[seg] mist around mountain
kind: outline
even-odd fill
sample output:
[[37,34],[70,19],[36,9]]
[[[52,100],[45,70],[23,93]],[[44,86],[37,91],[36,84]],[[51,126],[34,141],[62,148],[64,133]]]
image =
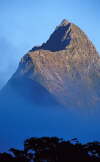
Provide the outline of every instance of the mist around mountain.
[[100,57],[96,50],[94,46],[81,29],[72,23],[65,20],[63,20],[61,24],[57,26],[54,32],[50,37],[47,42],[38,47],[34,47],[20,60],[19,66],[17,70],[5,86],[0,92],[0,121],[1,125],[0,144],[0,152],[4,151],[11,147],[20,147],[23,140],[32,136],[38,137],[45,136],[57,136],[69,139],[77,137],[81,142],[95,141],[100,140],[100,126],[99,128],[100,118],[99,116],[100,112],[99,108],[100,104],[100,90],[99,86],[100,80]]
[[24,76],[32,80],[34,80],[41,85],[51,93],[55,98],[58,102],[62,103],[65,107],[80,108],[86,111],[91,108],[99,108],[100,102],[100,91],[99,87],[100,79],[100,57],[93,44],[92,43],[81,29],[74,24],[69,22],[65,20],[63,20],[59,26],[57,26],[55,30],[51,35],[47,42],[42,44],[41,46],[32,48],[22,59],[19,65],[19,67],[13,77],[15,78],[24,77]]

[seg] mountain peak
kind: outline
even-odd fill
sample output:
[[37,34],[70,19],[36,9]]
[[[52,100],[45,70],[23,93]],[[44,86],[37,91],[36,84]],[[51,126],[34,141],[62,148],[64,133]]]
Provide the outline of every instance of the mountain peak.
[[[72,23],[69,23],[65,18],[62,22],[51,35],[47,42],[38,47],[35,47],[24,56],[21,61],[18,69],[11,80],[19,85],[19,82],[20,78],[23,78],[31,80],[32,84],[32,86],[34,86],[34,82],[32,81],[35,81],[40,85],[44,87],[57,101],[64,105],[68,108],[82,108],[84,109],[85,107],[90,109],[93,108],[100,107],[100,57],[97,52],[94,46],[83,31],[76,25]],[[38,90],[34,90],[33,88],[33,94],[36,95]],[[30,90],[29,94],[31,94],[32,92],[32,88],[30,88]],[[19,90],[23,83],[22,81],[20,84]],[[29,85],[29,82],[26,84]]]
[[69,24],[70,22],[65,19],[63,19],[60,24],[59,26],[65,26]]
[[50,36],[46,43],[43,43],[42,46],[32,48],[31,52],[32,51],[35,51],[40,49],[47,50],[54,52],[56,51],[65,50],[70,43],[71,39],[71,23],[65,19],[63,19],[61,23],[60,22],[60,26],[59,24],[54,31]]
[[[76,48],[78,50],[80,50],[79,53],[81,55],[82,55],[87,52],[85,50],[86,48],[84,47],[87,47],[87,51],[89,51],[90,47],[92,51],[93,49],[93,52],[89,53],[91,55],[95,53],[97,53],[95,48],[84,32],[76,25],[65,19],[63,19],[60,24],[61,25],[56,26],[55,30],[54,31],[50,36],[48,40],[40,46],[36,46],[31,49],[30,52],[40,50],[47,50],[53,52],[61,51],[63,50],[68,51],[74,49],[76,52]],[[85,52],[80,52],[80,51],[84,51]],[[71,51],[70,53],[72,53]]]

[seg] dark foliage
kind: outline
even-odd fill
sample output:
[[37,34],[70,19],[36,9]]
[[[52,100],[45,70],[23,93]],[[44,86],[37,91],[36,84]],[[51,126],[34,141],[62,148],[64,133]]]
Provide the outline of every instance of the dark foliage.
[[69,141],[65,141],[62,139],[55,137],[44,137],[42,138],[33,138],[27,139],[24,143],[24,150],[19,150],[12,148],[9,150],[11,153],[12,154],[5,153],[1,153],[0,156],[0,162],[59,162],[76,161],[83,161],[96,162],[100,162],[100,143],[98,142],[89,143],[85,144],[81,144],[76,138]]

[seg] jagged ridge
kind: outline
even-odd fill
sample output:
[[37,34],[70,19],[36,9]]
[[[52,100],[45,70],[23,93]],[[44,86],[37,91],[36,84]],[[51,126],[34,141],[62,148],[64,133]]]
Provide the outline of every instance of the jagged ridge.
[[40,84],[48,90],[52,95],[56,97],[56,99],[62,103],[66,106],[75,107],[97,107],[100,103],[100,92],[99,88],[100,80],[100,58],[94,46],[81,29],[72,23],[69,22],[65,20],[61,22],[61,23],[55,30],[46,43],[39,47],[35,47],[27,54],[23,57],[21,61],[18,69],[14,76],[15,78],[21,76],[21,77],[26,76],[31,79],[34,80]]

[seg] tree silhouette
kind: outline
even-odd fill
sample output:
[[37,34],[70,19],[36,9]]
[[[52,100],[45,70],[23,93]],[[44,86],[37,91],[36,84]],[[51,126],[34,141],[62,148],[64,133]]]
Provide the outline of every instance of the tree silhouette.
[[80,162],[82,161],[87,162],[85,161],[92,162],[100,162],[100,143],[98,142],[89,143],[85,144],[82,144],[75,138],[69,141],[66,141],[61,138],[53,137],[49,137],[35,138],[36,137],[25,140],[24,145],[24,150],[20,150],[13,148],[10,149],[11,154],[5,153],[1,153],[0,156],[0,162],[64,162],[75,161]]

